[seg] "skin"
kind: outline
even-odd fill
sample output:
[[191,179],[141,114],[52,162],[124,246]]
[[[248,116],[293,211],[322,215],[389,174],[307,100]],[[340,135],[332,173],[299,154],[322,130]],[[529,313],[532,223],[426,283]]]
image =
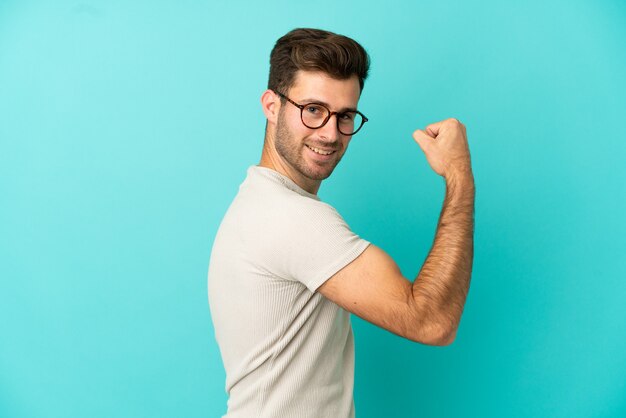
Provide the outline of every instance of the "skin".
[[[260,166],[270,168],[290,178],[299,186],[310,193],[317,194],[322,181],[331,174],[347,150],[351,137],[338,132],[335,114],[321,129],[309,129],[301,123],[300,109],[288,102],[281,104],[280,97],[270,90],[266,90],[262,96],[261,101],[268,123]],[[356,109],[360,95],[359,81],[356,76],[346,80],[336,80],[320,72],[300,72],[296,76],[293,85],[286,94],[291,99],[300,104],[306,104],[314,101],[328,104],[331,110]],[[321,157],[306,146],[309,145],[325,151],[333,151],[329,157]]]
[[[352,313],[387,330],[410,340],[430,345],[450,345],[455,339],[469,289],[473,258],[474,203],[475,189],[465,126],[453,117],[413,131],[413,138],[424,153],[433,171],[445,179],[446,193],[433,245],[419,273],[412,282],[403,276],[394,260],[379,247],[371,245],[358,257],[330,278],[316,290],[325,297]],[[328,177],[346,152],[350,138],[337,131],[335,116],[322,128],[315,130],[305,127],[301,122],[299,109],[288,102],[281,104],[280,98],[269,89],[263,93],[261,101],[268,123],[260,165],[275,170],[288,177],[305,190],[316,195],[322,180]],[[326,103],[331,110],[356,109],[360,95],[360,89],[356,76],[346,80],[336,80],[322,73],[300,71],[287,95],[297,103],[305,103],[312,99]],[[330,157],[320,157],[306,145],[334,151]]]

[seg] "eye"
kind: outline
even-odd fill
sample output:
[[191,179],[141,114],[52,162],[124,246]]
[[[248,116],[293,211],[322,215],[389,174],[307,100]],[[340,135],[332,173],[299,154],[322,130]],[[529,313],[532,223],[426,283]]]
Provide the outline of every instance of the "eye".
[[324,114],[325,113],[322,107],[318,105],[313,104],[309,104],[305,106],[304,110],[309,114],[312,116],[319,116]]
[[355,117],[355,113],[353,112],[346,112],[338,114],[339,119],[343,122],[351,122],[353,121]]

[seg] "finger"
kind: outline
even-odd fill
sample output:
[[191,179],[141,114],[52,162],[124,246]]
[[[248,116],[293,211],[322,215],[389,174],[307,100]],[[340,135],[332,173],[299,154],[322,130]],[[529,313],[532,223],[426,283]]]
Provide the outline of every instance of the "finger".
[[435,138],[431,136],[426,132],[422,130],[417,130],[413,132],[413,137],[416,142],[417,142],[421,149],[425,151],[430,145],[430,143]]
[[446,121],[447,120],[443,120],[443,121],[436,122],[428,125],[425,129],[425,130],[428,134],[434,138],[434,137],[438,136],[442,126]]
[[428,133],[434,137],[437,137],[440,133],[443,127],[446,126],[452,127],[456,124],[463,126],[457,119],[453,118],[448,118],[448,119],[434,123],[429,125],[425,128]]

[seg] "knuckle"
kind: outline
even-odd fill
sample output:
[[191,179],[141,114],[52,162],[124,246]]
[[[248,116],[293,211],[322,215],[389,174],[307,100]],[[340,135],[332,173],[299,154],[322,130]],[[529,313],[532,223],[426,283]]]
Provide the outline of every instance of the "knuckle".
[[466,128],[464,124],[457,119],[455,118],[449,118],[447,121],[450,126],[462,131],[465,132]]

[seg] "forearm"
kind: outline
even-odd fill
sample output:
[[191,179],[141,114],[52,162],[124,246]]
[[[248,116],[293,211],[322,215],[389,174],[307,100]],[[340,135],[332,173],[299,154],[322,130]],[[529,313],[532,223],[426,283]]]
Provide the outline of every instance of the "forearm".
[[469,289],[473,258],[474,201],[475,187],[471,169],[457,175],[446,177],[446,194],[433,245],[424,264],[412,286],[414,298],[423,320],[429,323],[443,335],[454,334],[459,324]]

